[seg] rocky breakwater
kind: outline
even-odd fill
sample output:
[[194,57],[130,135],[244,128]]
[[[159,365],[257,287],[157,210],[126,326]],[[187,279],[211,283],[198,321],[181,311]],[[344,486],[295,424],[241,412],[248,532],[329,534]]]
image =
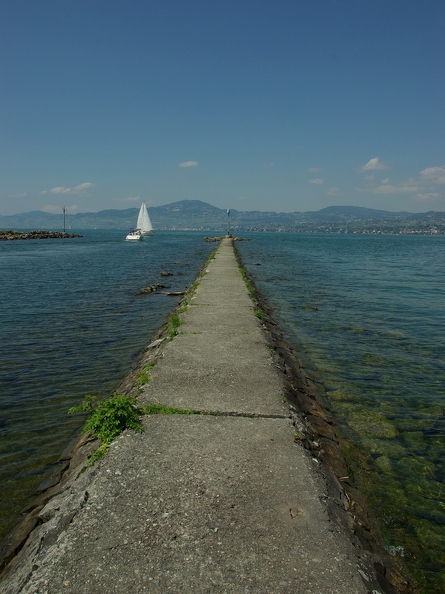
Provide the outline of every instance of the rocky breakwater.
[[75,238],[82,237],[81,235],[62,232],[52,231],[39,230],[33,231],[19,231],[7,230],[5,231],[0,231],[0,241],[16,240],[39,239],[50,239],[71,238]]

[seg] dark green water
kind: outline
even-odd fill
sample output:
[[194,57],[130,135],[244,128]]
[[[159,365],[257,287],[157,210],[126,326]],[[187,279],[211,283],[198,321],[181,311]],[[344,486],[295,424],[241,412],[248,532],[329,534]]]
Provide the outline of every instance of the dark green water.
[[439,594],[445,592],[445,311],[445,237],[283,234],[250,234],[251,241],[237,244],[245,265],[271,306],[275,307],[275,316],[311,376],[322,382],[327,391],[332,409],[351,445],[348,456],[353,468],[355,482],[366,495],[380,522],[389,551],[402,555],[426,593]]

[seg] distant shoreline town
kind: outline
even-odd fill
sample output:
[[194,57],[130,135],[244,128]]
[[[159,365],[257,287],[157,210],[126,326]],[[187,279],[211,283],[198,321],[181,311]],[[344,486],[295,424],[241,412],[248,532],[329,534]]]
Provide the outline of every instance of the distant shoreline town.
[[[258,228],[254,228],[248,229],[248,231],[279,232],[310,233],[350,234],[360,234],[375,235],[379,234],[390,235],[445,235],[445,226],[435,227],[437,226],[426,227],[422,224],[417,225],[410,227],[398,227],[381,223],[377,225],[365,226],[360,226],[356,224],[351,224],[338,226],[334,225],[312,225],[288,228],[283,227],[278,229]],[[241,229],[234,228],[235,231],[241,231]],[[247,231],[247,229],[242,230]]]
[[[240,211],[230,208],[230,220],[228,220],[228,211],[198,200],[185,200],[165,205],[148,208],[155,229],[162,230],[225,232],[229,230],[234,233],[253,232],[341,233],[354,234],[433,235],[445,235],[445,212],[430,211],[425,213],[393,212],[353,206],[332,206],[316,211],[283,213],[256,211]],[[132,228],[137,217],[138,207],[122,210],[114,209],[92,212],[71,214],[66,217],[67,228],[71,230],[104,229],[128,230]],[[52,214],[41,211],[33,211],[25,213],[0,217],[0,229],[6,230],[10,229],[21,230],[40,229],[59,231],[64,228],[61,214]]]

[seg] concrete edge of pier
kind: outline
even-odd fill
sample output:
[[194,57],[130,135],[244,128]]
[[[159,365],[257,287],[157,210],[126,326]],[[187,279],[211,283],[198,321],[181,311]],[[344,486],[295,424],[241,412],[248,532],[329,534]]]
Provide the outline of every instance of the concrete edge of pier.
[[[390,555],[384,550],[378,526],[363,497],[349,482],[347,467],[335,429],[334,423],[323,404],[323,391],[306,377],[292,349],[286,342],[280,329],[274,320],[271,310],[255,287],[253,281],[249,279],[254,307],[262,310],[262,317],[259,321],[283,385],[288,404],[288,413],[295,430],[296,441],[305,447],[314,463],[313,468],[326,486],[324,504],[331,520],[348,534],[353,545],[367,565],[367,572],[374,574],[373,585],[386,594],[408,594],[416,591],[416,587],[400,559]],[[32,571],[32,564],[39,547],[39,534],[46,523],[58,518],[53,540],[67,528],[79,509],[85,505],[84,493],[99,471],[99,464],[88,469],[85,463],[88,456],[97,446],[96,441],[87,435],[82,435],[71,444],[61,458],[58,471],[41,486],[39,495],[24,513],[23,518],[2,544],[0,555],[1,578],[6,580],[13,574]],[[163,325],[142,354],[135,368],[116,390],[136,397],[140,391],[137,381],[142,369],[149,363],[163,358],[169,342]],[[60,495],[64,495],[64,510],[58,509]],[[178,306],[178,312],[189,298],[189,291]],[[248,417],[249,411],[244,409],[239,416]],[[213,407],[211,415],[218,416],[218,412]],[[202,280],[205,268],[197,279]],[[57,502],[51,511],[51,501]],[[228,412],[221,410],[221,417]]]

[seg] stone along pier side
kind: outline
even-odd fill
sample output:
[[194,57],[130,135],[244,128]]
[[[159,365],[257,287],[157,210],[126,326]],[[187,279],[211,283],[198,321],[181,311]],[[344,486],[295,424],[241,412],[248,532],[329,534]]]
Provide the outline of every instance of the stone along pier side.
[[144,433],[126,432],[113,444],[104,459],[83,473],[40,511],[42,523],[0,586],[2,594],[51,594],[166,593],[307,594],[363,594],[382,591],[376,586],[367,553],[354,547],[348,534],[329,519],[325,506],[325,488],[312,458],[296,441],[288,405],[283,395],[284,379],[277,368],[237,264],[231,239],[227,238],[221,242],[186,309],[179,315],[182,322],[173,340],[164,340],[157,362],[139,396],[139,405],[157,403],[180,409],[192,409],[203,414],[172,414],[144,416]]

